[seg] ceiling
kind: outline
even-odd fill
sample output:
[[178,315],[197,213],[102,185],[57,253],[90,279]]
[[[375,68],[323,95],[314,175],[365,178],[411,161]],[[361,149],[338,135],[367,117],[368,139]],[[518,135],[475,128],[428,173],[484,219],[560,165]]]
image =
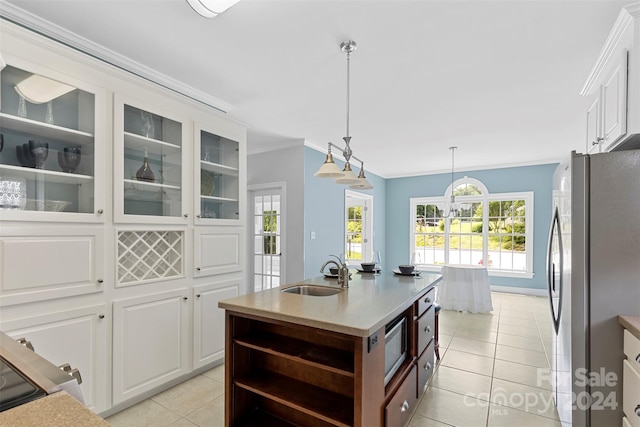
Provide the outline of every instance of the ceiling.
[[57,26],[76,34],[66,41],[79,46],[101,46],[105,57],[116,58],[137,70],[154,70],[166,80],[227,111],[228,115],[249,125],[248,144],[250,153],[302,143],[324,150],[329,141],[340,144],[346,133],[346,56],[338,47],[343,40],[356,40],[359,49],[351,57],[351,87],[350,130],[354,154],[365,161],[365,169],[386,178],[447,171],[452,167],[449,146],[456,146],[456,171],[555,162],[573,150],[584,151],[586,100],[578,94],[622,6],[630,1],[564,0],[493,1],[485,0],[342,1],[334,0],[243,0],[213,20],[198,16],[184,0],[45,0],[0,0],[0,11],[19,7],[28,21],[50,21],[40,26],[44,33],[61,32]]

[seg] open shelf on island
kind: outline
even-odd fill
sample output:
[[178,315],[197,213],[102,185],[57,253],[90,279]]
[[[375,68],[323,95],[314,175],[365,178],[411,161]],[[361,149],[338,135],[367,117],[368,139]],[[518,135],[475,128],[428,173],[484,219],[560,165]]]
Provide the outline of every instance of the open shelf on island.
[[296,380],[286,376],[267,371],[250,371],[245,375],[233,380],[236,386],[284,405],[323,421],[333,426],[348,427],[352,425],[354,416],[353,399],[301,381]]
[[318,345],[313,345],[306,341],[265,332],[243,336],[235,339],[236,343],[243,346],[292,360],[318,368],[351,377],[354,377],[354,357],[353,352],[343,351],[330,347]]

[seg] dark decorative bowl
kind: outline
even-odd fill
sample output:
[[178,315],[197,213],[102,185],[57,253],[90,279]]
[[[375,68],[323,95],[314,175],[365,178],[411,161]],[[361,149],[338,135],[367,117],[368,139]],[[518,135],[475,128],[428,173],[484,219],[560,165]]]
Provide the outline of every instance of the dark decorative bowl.
[[415,267],[412,265],[399,265],[399,269],[402,274],[412,274],[413,272]]
[[331,267],[329,270],[331,275],[338,275],[339,271],[339,269],[335,267]]
[[361,263],[361,268],[362,266],[363,271],[368,272],[373,272],[375,268],[375,263]]
[[47,159],[49,147],[48,143],[36,140],[29,140],[28,147],[30,153],[35,163],[35,168],[42,169],[45,161]]
[[32,156],[28,146],[28,144],[16,145],[16,156],[21,166],[26,167],[35,168],[35,160]]
[[65,147],[63,152],[58,151],[58,162],[63,172],[70,173],[74,173],[79,165],[81,158],[81,154],[80,147]]

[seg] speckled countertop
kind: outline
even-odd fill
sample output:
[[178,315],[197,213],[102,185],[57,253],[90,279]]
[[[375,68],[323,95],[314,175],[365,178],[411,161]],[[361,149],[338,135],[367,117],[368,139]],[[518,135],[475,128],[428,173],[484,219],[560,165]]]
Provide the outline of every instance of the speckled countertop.
[[0,413],[0,426],[23,427],[75,427],[79,426],[88,427],[108,427],[110,424],[65,392],[61,391],[13,408]]
[[[279,290],[295,284],[284,285],[279,288],[244,295],[219,302],[219,308],[246,314],[250,314],[276,320],[280,320],[361,337],[369,336],[390,321],[411,303],[441,280],[441,275],[437,274],[423,273],[418,277],[394,275],[391,271],[378,276],[368,273],[362,273],[352,270],[352,278],[348,288],[338,294],[329,296],[312,296],[284,293]],[[306,280],[300,283],[338,287],[336,279],[320,277]]]
[[637,338],[640,339],[640,317],[633,316],[629,316],[620,315],[618,318],[620,324],[622,325]]

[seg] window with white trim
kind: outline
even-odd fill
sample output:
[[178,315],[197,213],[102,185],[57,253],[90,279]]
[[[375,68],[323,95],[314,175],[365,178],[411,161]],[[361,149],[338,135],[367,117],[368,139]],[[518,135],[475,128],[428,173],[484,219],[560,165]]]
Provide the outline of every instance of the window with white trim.
[[[411,243],[410,251],[414,260],[424,268],[437,267],[444,264],[486,265],[492,275],[523,277],[533,277],[533,192],[503,193],[491,194],[480,181],[466,177],[455,181],[441,197],[411,198]],[[452,190],[458,210],[453,214],[447,214],[450,210],[450,202]]]

